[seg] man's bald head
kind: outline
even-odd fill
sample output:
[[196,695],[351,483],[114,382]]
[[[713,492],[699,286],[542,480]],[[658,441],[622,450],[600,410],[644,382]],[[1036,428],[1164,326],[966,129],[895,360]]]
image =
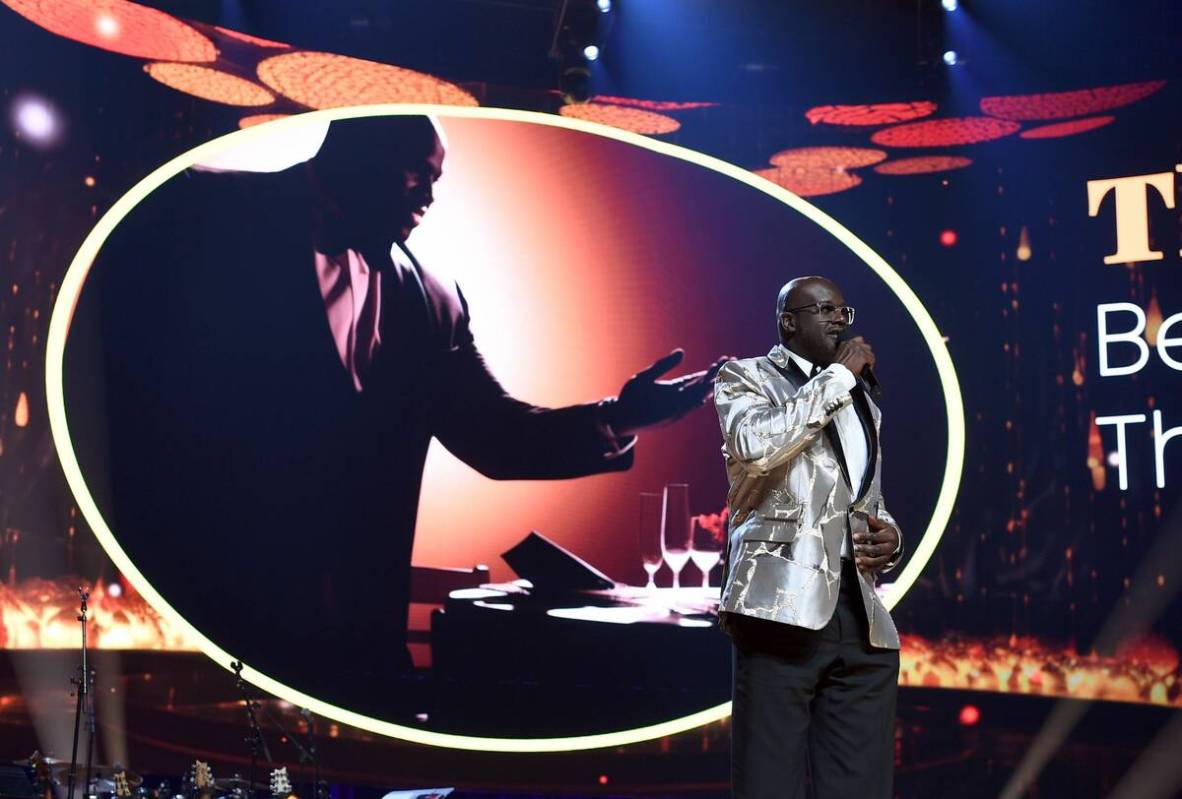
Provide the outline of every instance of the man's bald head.
[[831,363],[836,354],[838,335],[846,328],[846,322],[838,316],[821,314],[817,305],[843,306],[845,302],[841,289],[832,281],[822,276],[813,275],[796,278],[785,283],[777,297],[776,307],[777,327],[779,338],[782,344],[805,359],[822,367]]
[[842,293],[835,283],[824,277],[815,275],[795,278],[784,284],[780,290],[777,298],[776,307],[777,325],[785,309],[795,307],[817,301],[811,289],[815,287],[826,288],[840,295]]
[[346,246],[387,252],[394,241],[404,241],[419,223],[434,199],[433,186],[442,173],[446,144],[438,127],[430,117],[419,115],[396,115],[338,120],[332,122],[320,151],[308,164],[325,206],[334,217],[332,224]]

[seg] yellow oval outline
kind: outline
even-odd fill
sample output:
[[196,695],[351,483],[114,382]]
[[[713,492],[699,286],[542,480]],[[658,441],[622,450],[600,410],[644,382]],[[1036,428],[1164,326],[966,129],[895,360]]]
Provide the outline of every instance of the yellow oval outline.
[[[231,146],[267,136],[283,128],[353,117],[430,114],[442,117],[479,118],[532,123],[564,128],[617,140],[719,172],[783,202],[830,233],[869,266],[897,296],[916,323],[934,359],[943,390],[948,424],[948,447],[944,476],[930,523],[886,600],[888,610],[907,592],[929,560],[951,516],[962,473],[965,450],[964,408],[959,383],[942,335],[916,295],[887,262],[843,225],[804,199],[736,165],[693,150],[596,123],[543,113],[499,108],[390,104],[329,109],[301,114],[226,134],[196,147],[163,164],[130,189],[106,212],[87,236],[65,273],[52,313],[46,341],[46,391],[51,434],[67,480],[80,511],[113,563],[152,607],[227,671],[235,658],[213,643],[174,610],[135,567],[102,517],[81,473],[70,437],[65,408],[63,378],[64,352],[72,316],[87,274],[104,240],[134,207],[171,177]],[[552,738],[492,738],[426,731],[376,719],[315,699],[245,665],[242,677],[261,689],[326,718],[384,736],[431,746],[497,752],[557,752],[621,746],[683,732],[730,716],[730,702],[666,722],[615,732]]]

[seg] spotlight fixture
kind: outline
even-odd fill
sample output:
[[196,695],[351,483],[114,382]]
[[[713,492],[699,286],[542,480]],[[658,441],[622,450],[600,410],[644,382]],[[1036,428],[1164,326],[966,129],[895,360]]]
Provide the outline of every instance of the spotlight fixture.
[[613,5],[611,0],[562,0],[556,17],[550,56],[559,66],[559,87],[567,103],[586,103],[592,94],[590,64],[601,56],[600,45],[613,18],[609,15]]
[[941,0],[941,4],[945,11],[950,12],[955,12],[958,8],[958,0]]
[[587,103],[591,97],[590,78],[590,71],[586,66],[572,65],[564,68],[560,77],[560,90],[566,103],[571,104]]
[[954,50],[948,50],[943,53],[942,60],[948,66],[954,66],[958,64],[960,59],[958,53]]

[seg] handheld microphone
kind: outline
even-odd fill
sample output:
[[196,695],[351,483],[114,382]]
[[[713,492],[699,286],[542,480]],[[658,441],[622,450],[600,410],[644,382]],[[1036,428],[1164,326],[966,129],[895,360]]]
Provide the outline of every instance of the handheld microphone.
[[[876,402],[880,402],[882,398],[882,388],[870,365],[866,365],[862,370],[860,376],[866,386],[867,390],[870,395]],[[847,327],[838,335],[838,343],[843,342],[856,337],[856,334]]]

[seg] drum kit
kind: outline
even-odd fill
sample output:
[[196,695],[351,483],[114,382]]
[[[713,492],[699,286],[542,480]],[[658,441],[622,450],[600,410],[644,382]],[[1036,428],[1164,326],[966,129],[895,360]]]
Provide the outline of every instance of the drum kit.
[[[272,769],[269,784],[253,782],[237,774],[224,778],[215,778],[208,763],[197,760],[175,785],[166,780],[161,780],[152,785],[143,777],[120,764],[91,766],[91,780],[82,795],[85,799],[247,799],[261,795],[276,799],[289,799],[293,791],[286,767]],[[35,752],[30,757],[13,762],[30,772],[36,799],[60,799],[66,791],[69,761]]]

